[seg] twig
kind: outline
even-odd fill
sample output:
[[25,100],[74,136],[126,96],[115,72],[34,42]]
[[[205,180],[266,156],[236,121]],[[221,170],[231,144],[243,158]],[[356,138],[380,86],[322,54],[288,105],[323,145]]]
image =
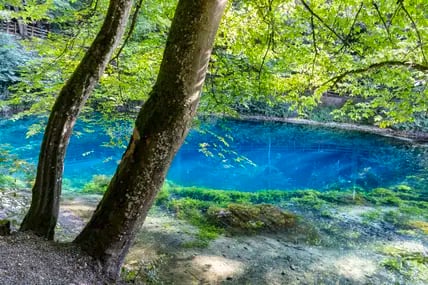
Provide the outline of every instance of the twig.
[[413,27],[414,28],[418,38],[419,44],[419,46],[421,50],[422,56],[424,60],[425,63],[428,63],[428,61],[424,51],[424,44],[423,44],[421,36],[416,24],[410,14],[404,6],[403,1],[401,0],[402,1],[398,0],[400,1],[398,2],[401,6],[402,9],[405,13],[411,22]]
[[332,28],[319,17],[309,6],[304,0],[301,0],[302,3],[305,7],[311,14],[312,15],[316,18],[330,31],[339,39],[344,43],[345,43],[345,39],[340,35]]
[[364,5],[363,1],[360,5],[360,6],[355,16],[352,24],[350,28],[347,37],[346,35],[347,42],[349,39],[352,35],[353,30],[359,15]]
[[389,28],[382,15],[377,4],[373,1],[372,3],[377,13],[383,24],[388,36],[389,42],[390,40],[391,45],[394,45],[389,29]]
[[353,22],[350,28],[348,33],[345,37],[345,41],[342,46],[339,50],[338,52],[339,52],[346,47],[350,45],[352,37],[352,33],[358,17],[363,7],[363,2],[362,2],[357,12],[354,17]]
[[389,23],[388,27],[392,25],[392,21],[398,13],[399,9],[400,11],[401,6],[399,2],[401,0],[398,0],[397,4],[398,4],[395,10],[394,11],[394,12],[389,21]]
[[[268,28],[269,34],[268,36],[267,47],[262,59],[262,61],[258,71],[258,77],[257,75],[258,83],[258,92],[260,95],[261,91],[261,76],[266,59],[269,51],[274,41],[274,34],[275,30],[274,19],[270,18],[268,24]],[[273,0],[269,0],[269,4],[268,8],[269,10],[269,14],[272,18],[272,8]]]

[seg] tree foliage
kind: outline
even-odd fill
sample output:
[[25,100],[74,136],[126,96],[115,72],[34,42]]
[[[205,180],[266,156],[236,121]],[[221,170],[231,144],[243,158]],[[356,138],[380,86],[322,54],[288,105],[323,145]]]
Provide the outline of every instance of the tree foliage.
[[[349,99],[344,107],[333,112],[337,118],[348,118],[355,121],[368,121],[383,127],[413,120],[424,115],[428,107],[428,92],[426,87],[428,64],[428,18],[426,14],[428,3],[423,0],[408,1],[384,0],[287,1],[275,0],[239,0],[229,3],[222,27],[217,38],[201,105],[201,111],[235,114],[240,111],[258,106],[262,109],[285,106],[307,118],[312,109],[320,103],[321,97],[326,91]],[[48,110],[58,89],[80,59],[99,26],[106,0],[84,2],[50,1],[50,9],[45,9],[44,16],[54,23],[60,32],[51,34],[49,40],[41,42],[31,41],[26,45],[37,52],[41,56],[26,67],[23,83],[16,86],[14,104],[24,102],[33,104],[28,113],[32,114]],[[112,60],[90,102],[88,111],[98,111],[108,115],[133,106],[132,102],[144,100],[154,82],[176,1],[170,0],[161,2],[149,0],[141,7],[133,33],[120,54]]]
[[321,95],[328,91],[352,98],[344,108],[334,113],[338,116],[348,116],[356,121],[366,118],[372,118],[378,125],[385,126],[414,119],[414,115],[427,110],[428,96],[426,87],[428,66],[427,58],[428,48],[427,16],[428,2],[420,0],[410,4],[404,1],[304,1],[252,0],[235,2],[228,11],[216,52],[214,66],[211,70],[211,88],[206,89],[210,94],[209,99],[214,105],[226,100],[230,103],[238,102],[245,106],[255,100],[276,104],[286,102],[303,116],[319,103]]

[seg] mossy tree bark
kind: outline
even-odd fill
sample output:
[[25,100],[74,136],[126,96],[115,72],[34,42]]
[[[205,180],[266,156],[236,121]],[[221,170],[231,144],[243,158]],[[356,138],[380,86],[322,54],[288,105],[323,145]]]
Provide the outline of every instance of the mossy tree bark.
[[52,109],[44,135],[40,153],[35,184],[32,190],[33,195],[30,208],[21,225],[23,231],[30,230],[39,235],[53,240],[55,226],[57,221],[59,209],[59,200],[61,192],[64,158],[74,124],[81,109],[103,72],[123,34],[132,4],[132,0],[111,0],[105,20],[99,33],[72,75],[60,92]]
[[183,142],[188,132],[199,102],[201,89],[204,81],[214,39],[223,12],[226,4],[226,0],[180,0],[178,4],[169,34],[160,70],[155,84],[149,98],[143,106],[136,120],[134,131],[129,144],[103,198],[91,219],[74,242],[102,263],[106,276],[113,280],[117,278],[125,256],[138,230],[143,223],[156,195],[160,190],[173,157]]

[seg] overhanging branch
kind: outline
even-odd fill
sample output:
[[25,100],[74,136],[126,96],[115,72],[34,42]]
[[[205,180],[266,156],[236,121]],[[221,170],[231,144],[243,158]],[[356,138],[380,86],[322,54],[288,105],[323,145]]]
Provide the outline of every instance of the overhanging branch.
[[346,71],[341,74],[331,78],[327,81],[316,87],[315,89],[333,82],[333,86],[344,79],[347,76],[353,74],[358,74],[370,71],[371,70],[378,69],[387,66],[401,66],[411,68],[425,73],[428,72],[428,65],[425,65],[416,63],[401,61],[384,61],[382,62],[374,63],[366,67],[362,68],[354,69]]

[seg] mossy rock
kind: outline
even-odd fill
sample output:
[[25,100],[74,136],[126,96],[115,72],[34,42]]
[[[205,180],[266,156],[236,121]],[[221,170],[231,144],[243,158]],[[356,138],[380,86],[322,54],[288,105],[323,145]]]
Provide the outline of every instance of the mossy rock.
[[296,216],[290,213],[283,211],[276,207],[270,204],[254,205],[230,204],[226,208],[210,207],[207,212],[208,221],[233,233],[245,233],[268,232],[278,232],[294,226],[296,222]]

